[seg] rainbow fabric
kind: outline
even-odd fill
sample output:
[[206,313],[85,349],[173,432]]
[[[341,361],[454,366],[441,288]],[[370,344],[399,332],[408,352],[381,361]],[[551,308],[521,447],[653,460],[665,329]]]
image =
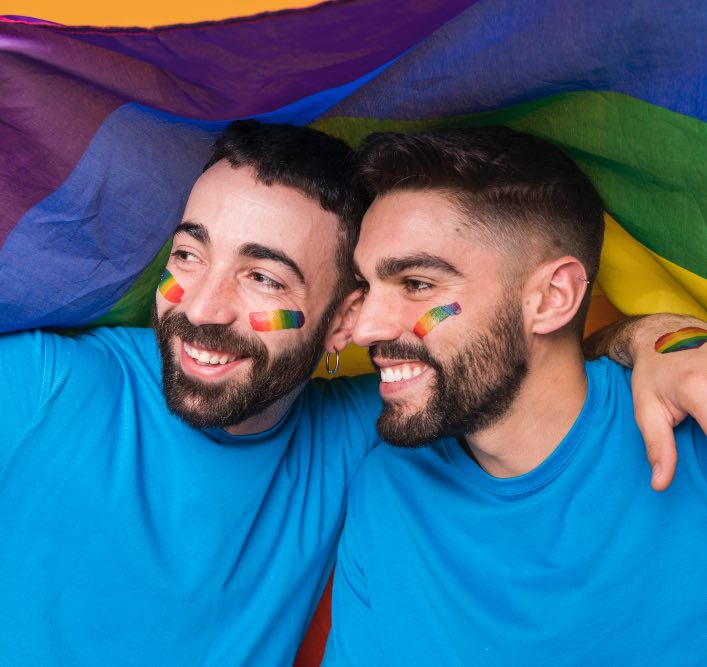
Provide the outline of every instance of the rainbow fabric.
[[707,330],[697,327],[686,327],[662,336],[656,341],[655,346],[656,351],[663,353],[668,353],[698,348],[707,342]]
[[173,275],[166,269],[165,269],[157,289],[164,298],[173,303],[179,303],[184,293],[183,289],[177,282]]
[[707,87],[707,4],[702,0],[638,0],[619,11],[611,0],[350,0],[238,19],[149,29],[78,28],[14,18],[0,18],[0,119],[0,330],[15,330],[39,326],[80,327],[101,324],[148,325],[155,289],[166,262],[169,238],[178,223],[191,185],[200,172],[215,134],[231,119],[249,117],[317,126],[356,145],[372,130],[408,131],[500,123],[544,137],[566,150],[592,178],[607,203],[607,233],[598,286],[622,312],[633,313],[672,310],[707,317]]
[[415,325],[413,329],[413,333],[420,338],[422,338],[443,321],[449,317],[454,315],[458,315],[461,311],[461,306],[457,303],[447,305],[433,308],[426,313]]
[[304,315],[301,311],[281,310],[258,312],[250,313],[249,318],[252,329],[259,332],[263,332],[301,328],[304,324],[305,319]]

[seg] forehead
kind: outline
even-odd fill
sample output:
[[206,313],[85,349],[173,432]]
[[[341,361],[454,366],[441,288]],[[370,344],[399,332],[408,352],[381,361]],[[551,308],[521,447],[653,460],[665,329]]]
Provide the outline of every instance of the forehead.
[[185,207],[184,220],[203,225],[206,229],[213,244],[231,246],[249,242],[274,243],[283,249],[295,254],[307,252],[315,239],[322,243],[335,243],[338,232],[338,220],[334,214],[325,210],[316,202],[294,188],[278,184],[267,185],[256,180],[253,172],[249,167],[234,168],[226,160],[222,160],[206,171],[195,183]]
[[376,198],[364,217],[355,256],[357,263],[362,266],[384,255],[413,255],[423,253],[436,256],[462,259],[465,252],[476,246],[469,229],[462,220],[459,210],[442,193],[434,191],[404,191],[390,193]]

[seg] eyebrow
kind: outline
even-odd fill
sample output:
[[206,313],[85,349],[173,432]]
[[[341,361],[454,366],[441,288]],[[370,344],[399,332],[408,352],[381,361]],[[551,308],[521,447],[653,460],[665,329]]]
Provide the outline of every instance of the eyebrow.
[[[461,272],[448,262],[440,257],[426,253],[420,253],[401,257],[390,257],[379,260],[376,266],[376,272],[379,279],[385,279],[390,278],[400,273],[414,269],[431,269],[443,272],[458,277],[462,276]],[[357,265],[355,267],[356,272],[361,275]]]
[[180,233],[185,233],[192,237],[196,240],[206,245],[210,243],[209,235],[207,229],[202,224],[187,221],[183,221],[176,229],[174,234],[175,236]]
[[295,274],[302,285],[306,284],[304,276],[301,270],[295,261],[284,252],[280,250],[272,248],[255,243],[247,243],[239,247],[239,255],[259,259],[266,259],[279,262],[292,270]]

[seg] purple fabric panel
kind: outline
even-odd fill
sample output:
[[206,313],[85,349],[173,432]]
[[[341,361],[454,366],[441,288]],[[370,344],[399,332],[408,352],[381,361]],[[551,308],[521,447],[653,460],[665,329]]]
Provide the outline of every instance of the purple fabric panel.
[[270,111],[317,92],[354,80],[400,54],[470,5],[473,0],[359,0],[324,4],[313,8],[216,23],[155,29],[80,29],[51,25],[0,21],[0,247],[19,217],[64,182],[100,125],[118,107],[131,101],[173,114],[201,120],[232,119]]
[[[272,110],[301,97],[345,83],[374,69],[412,46],[472,4],[474,0],[347,0],[301,9],[195,26],[178,26],[156,29],[100,30],[62,29],[62,34],[69,34],[84,43],[90,43],[152,64],[173,74],[183,81],[196,82],[229,101],[236,95],[243,108],[241,115],[250,115]],[[204,66],[208,64],[208,82],[204,78]]]

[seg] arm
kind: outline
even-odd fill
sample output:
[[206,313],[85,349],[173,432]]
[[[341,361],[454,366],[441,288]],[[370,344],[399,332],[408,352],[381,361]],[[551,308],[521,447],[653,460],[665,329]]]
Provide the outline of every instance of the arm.
[[636,420],[646,444],[648,458],[653,470],[652,485],[657,492],[668,488],[674,475],[677,455],[672,429],[690,413],[703,429],[707,430],[707,344],[701,344],[700,333],[692,337],[693,344],[661,352],[656,349],[656,342],[663,336],[691,326],[707,334],[707,323],[693,317],[668,314],[659,314],[627,318],[601,330],[587,339],[584,345],[586,357],[593,358],[605,355],[627,367],[634,367],[632,382]]
[[53,349],[45,335],[37,330],[17,333],[0,335],[0,427],[0,472],[2,472],[25,437],[46,395],[46,391],[53,378],[53,357],[51,353]]
[[378,639],[369,596],[363,565],[358,555],[362,542],[356,535],[354,504],[352,498],[339,547],[334,578],[332,605],[332,625],[327,644],[323,663],[323,667],[332,667],[386,664]]

